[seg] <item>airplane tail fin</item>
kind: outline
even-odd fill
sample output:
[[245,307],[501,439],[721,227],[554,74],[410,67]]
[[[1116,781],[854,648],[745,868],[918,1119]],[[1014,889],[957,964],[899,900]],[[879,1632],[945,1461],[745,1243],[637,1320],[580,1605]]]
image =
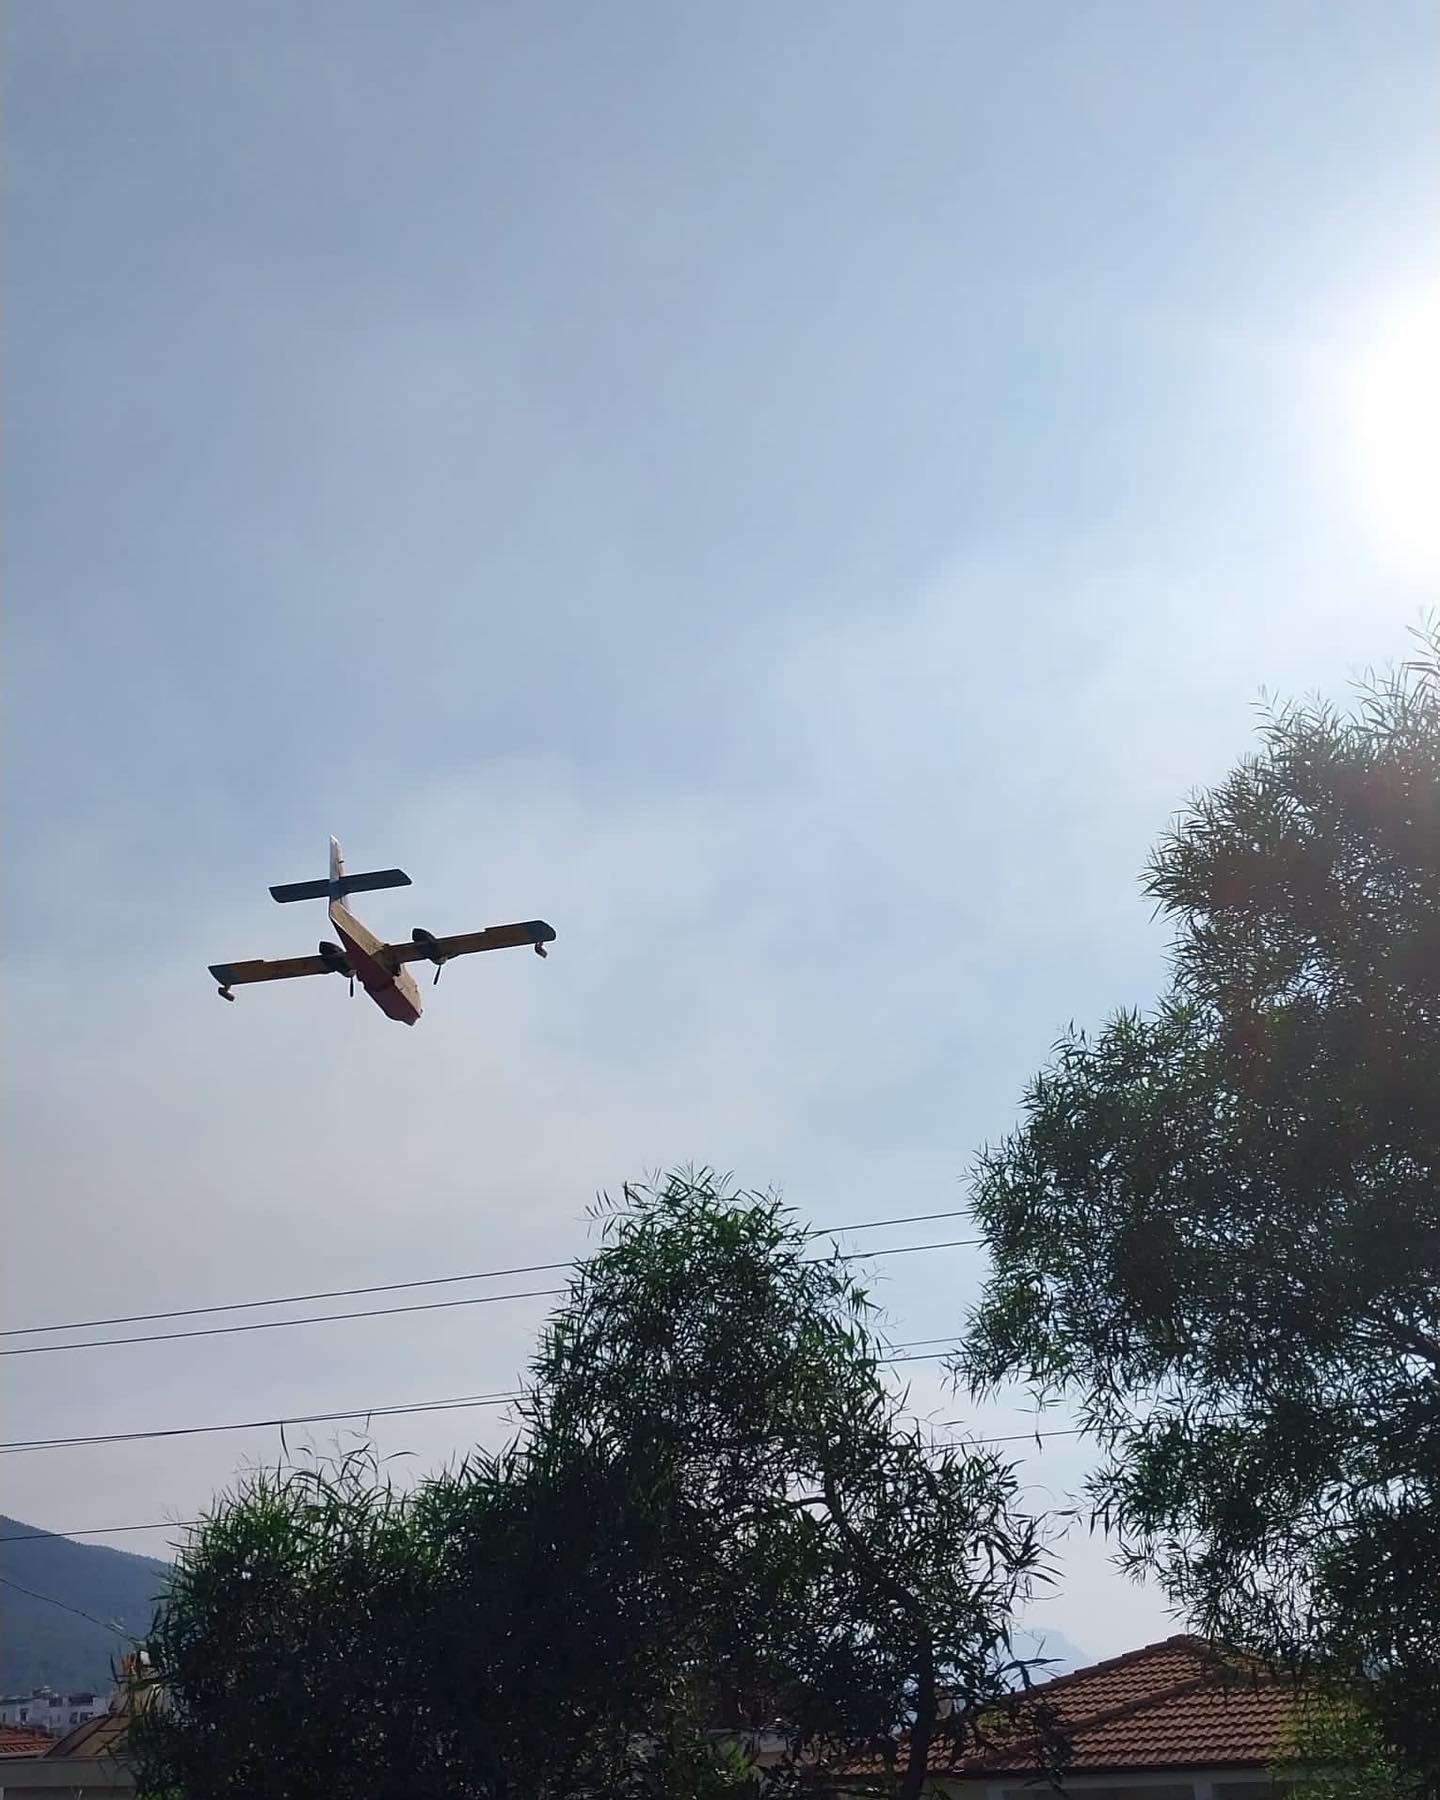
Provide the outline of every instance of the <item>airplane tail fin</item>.
[[351,874],[346,873],[339,843],[333,836],[330,840],[330,871],[328,879],[273,886],[269,890],[277,902],[286,903],[315,898],[340,899],[350,893],[411,885],[411,878],[400,869],[392,869]]

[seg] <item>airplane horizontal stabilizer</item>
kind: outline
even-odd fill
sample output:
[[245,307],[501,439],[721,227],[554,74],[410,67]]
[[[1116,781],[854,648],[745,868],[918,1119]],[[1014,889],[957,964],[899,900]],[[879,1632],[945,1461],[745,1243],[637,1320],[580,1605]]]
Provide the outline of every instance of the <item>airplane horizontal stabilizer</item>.
[[271,895],[279,904],[319,898],[341,898],[350,893],[412,885],[411,878],[399,868],[379,871],[343,874],[334,879],[321,879],[270,887]]

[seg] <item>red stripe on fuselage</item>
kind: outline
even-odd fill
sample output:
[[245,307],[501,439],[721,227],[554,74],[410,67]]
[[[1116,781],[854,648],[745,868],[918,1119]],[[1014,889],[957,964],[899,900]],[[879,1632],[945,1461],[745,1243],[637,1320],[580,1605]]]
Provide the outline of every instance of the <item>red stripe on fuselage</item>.
[[340,901],[332,901],[329,909],[331,922],[343,942],[350,967],[371,998],[391,1019],[413,1025],[421,1015],[422,1006],[418,985],[407,969],[391,970],[383,959],[384,945]]

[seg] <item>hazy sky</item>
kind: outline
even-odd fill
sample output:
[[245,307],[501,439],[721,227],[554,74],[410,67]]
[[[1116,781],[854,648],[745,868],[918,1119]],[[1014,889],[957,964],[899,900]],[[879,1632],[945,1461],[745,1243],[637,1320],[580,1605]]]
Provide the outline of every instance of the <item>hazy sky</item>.
[[[1022,1086],[1062,1027],[1154,996],[1166,946],[1136,887],[1147,846],[1185,795],[1247,749],[1259,690],[1339,692],[1364,663],[1400,655],[1440,568],[1422,521],[1396,516],[1415,314],[1438,291],[1440,11],[1411,3],[714,3],[706,5],[15,0],[8,10],[6,837],[8,1322],[61,1321],[534,1262],[581,1249],[594,1190],[678,1160],[717,1163],[827,1224],[957,1207],[976,1146],[1009,1128]],[[547,1303],[535,1300],[326,1326],[5,1360],[6,1439],[414,1402],[508,1387]],[[545,916],[560,934],[547,963],[517,952],[452,967],[413,1032],[319,980],[215,999],[209,960],[312,951],[323,910],[272,905],[266,884],[320,875],[331,830],[357,867],[401,863],[417,884],[361,908],[382,933]],[[7,1457],[3,1510],[57,1530],[186,1518],[275,1436],[255,1433]],[[1044,1616],[1098,1656],[1171,1629],[1160,1598],[1125,1585],[1081,1532]],[[878,1264],[897,1338],[954,1332],[984,1271],[958,1248]],[[494,1413],[390,1420],[376,1440],[424,1469],[504,1424]],[[1086,1456],[1065,1439],[1025,1459],[1037,1503],[1073,1492]],[[914,1364],[916,1405],[1013,1432],[1026,1414],[968,1408]],[[872,1243],[965,1235],[954,1223],[869,1234]],[[105,1540],[160,1551],[164,1531]]]

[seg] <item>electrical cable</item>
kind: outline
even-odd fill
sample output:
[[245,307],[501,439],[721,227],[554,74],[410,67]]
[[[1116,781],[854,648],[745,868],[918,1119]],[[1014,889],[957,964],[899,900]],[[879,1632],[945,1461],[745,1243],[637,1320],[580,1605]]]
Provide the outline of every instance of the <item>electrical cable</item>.
[[538,1297],[555,1297],[564,1293],[562,1289],[516,1291],[495,1295],[472,1296],[454,1300],[412,1303],[396,1307],[361,1309],[338,1313],[219,1326],[193,1328],[176,1332],[141,1334],[102,1340],[90,1340],[0,1349],[0,1358],[200,1338],[294,1327],[320,1323],[441,1310]]
[[[319,1315],[193,1328],[171,1332],[136,1334],[113,1338],[0,1348],[0,1358],[211,1337],[349,1320],[468,1307],[522,1299],[562,1297],[565,1289],[556,1288],[408,1303],[400,1306],[362,1309]],[[972,1247],[982,1240],[962,1239],[915,1245],[891,1246],[840,1257],[843,1262],[961,1247]]]
[[[115,1624],[101,1619],[51,1595],[45,1594],[29,1588],[5,1576],[0,1576],[0,1584],[33,1598],[55,1606],[126,1639],[131,1635]],[[14,1538],[0,1538],[0,1542],[22,1541]]]
[[[114,1317],[0,1329],[0,1338],[143,1323],[339,1298],[361,1297],[379,1293],[533,1274],[557,1272],[574,1266],[574,1259],[554,1261],[402,1281],[183,1308]],[[813,1228],[804,1235],[809,1238],[966,1216],[969,1209],[952,1210],[860,1222],[838,1227]]]
[[[498,1393],[298,1415],[287,1415],[240,1421],[80,1435],[56,1436],[44,1439],[0,1441],[0,1454],[12,1454],[44,1450],[153,1440],[303,1424],[375,1418],[498,1406],[525,1398],[521,1390]],[[895,1351],[912,1351],[931,1344],[954,1345],[954,1338],[912,1340],[888,1347]],[[890,1354],[875,1359],[883,1365],[940,1358],[943,1350],[924,1356]]]
[[503,1405],[524,1397],[518,1392],[486,1395],[399,1405],[383,1406],[167,1428],[0,1442],[0,1454],[13,1454],[43,1450],[144,1441],[296,1425],[482,1408]]

